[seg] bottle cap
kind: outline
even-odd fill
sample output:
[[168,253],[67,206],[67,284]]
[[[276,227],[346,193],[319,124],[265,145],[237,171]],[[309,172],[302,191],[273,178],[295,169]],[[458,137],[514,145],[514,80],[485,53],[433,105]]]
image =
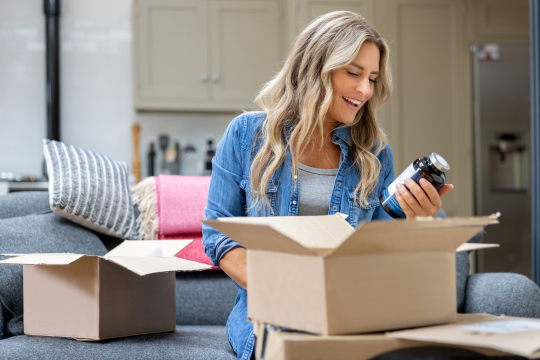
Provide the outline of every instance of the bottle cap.
[[450,168],[450,167],[446,160],[440,155],[434,152],[429,157],[433,165],[439,170],[443,172],[447,172]]

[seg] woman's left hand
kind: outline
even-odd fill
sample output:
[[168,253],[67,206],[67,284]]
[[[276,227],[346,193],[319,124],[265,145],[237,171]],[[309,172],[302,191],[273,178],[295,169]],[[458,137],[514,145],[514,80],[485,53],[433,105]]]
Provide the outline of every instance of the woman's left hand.
[[419,216],[435,216],[442,206],[442,202],[441,197],[453,189],[453,185],[447,184],[444,185],[437,191],[434,186],[424,179],[420,179],[420,186],[414,181],[410,179],[405,179],[405,186],[398,183],[396,197],[403,211],[406,215],[407,219],[413,219]]

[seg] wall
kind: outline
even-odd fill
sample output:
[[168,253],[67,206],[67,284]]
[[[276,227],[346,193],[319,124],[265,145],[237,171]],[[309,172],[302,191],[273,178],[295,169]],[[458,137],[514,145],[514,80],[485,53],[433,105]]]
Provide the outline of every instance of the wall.
[[[132,153],[131,127],[135,121],[141,125],[141,155],[143,162],[143,174],[146,170],[145,157],[149,141],[156,141],[159,134],[166,133],[184,145],[188,142],[196,147],[197,151],[186,156],[182,169],[185,175],[198,175],[207,134],[219,140],[235,113],[209,113],[136,113],[133,109],[131,74],[131,0],[106,1],[102,0],[63,0],[61,20],[61,139],[66,143],[95,151],[126,162],[131,165]],[[0,171],[30,174],[40,174],[42,165],[42,140],[46,135],[45,88],[44,18],[41,0],[0,0]]]
[[42,153],[40,140],[45,136],[45,90],[44,51],[44,19],[37,1],[29,0],[12,1],[8,0],[0,0],[0,172],[7,171],[30,173],[39,173],[41,168]]

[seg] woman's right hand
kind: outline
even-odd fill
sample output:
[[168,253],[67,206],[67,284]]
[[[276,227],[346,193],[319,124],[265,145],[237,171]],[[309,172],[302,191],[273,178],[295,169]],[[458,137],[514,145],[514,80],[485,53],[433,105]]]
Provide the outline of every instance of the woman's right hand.
[[246,249],[241,247],[235,247],[224,254],[218,264],[220,268],[240,286],[246,290],[247,290],[247,264]]

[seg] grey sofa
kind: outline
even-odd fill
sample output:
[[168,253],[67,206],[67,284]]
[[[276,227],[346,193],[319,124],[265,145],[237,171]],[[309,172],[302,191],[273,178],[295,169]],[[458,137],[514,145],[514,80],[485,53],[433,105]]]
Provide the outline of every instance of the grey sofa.
[[[225,324],[235,300],[237,288],[225,274],[219,271],[188,273],[178,273],[176,281],[177,327],[175,332],[138,336],[94,342],[85,342],[62,338],[34,337],[23,335],[22,273],[19,265],[1,265],[0,270],[0,359],[232,359],[236,358],[228,342]],[[0,252],[73,252],[102,255],[119,244],[121,240],[98,234],[71,222],[51,212],[48,203],[48,193],[29,192],[0,195]],[[540,317],[540,292],[534,283],[522,276],[514,274],[480,274],[468,276],[469,264],[467,254],[457,255],[457,289],[458,307],[461,312],[485,312],[497,315],[504,314],[513,316]],[[390,357],[410,356],[397,353]],[[480,241],[480,235],[470,241]]]

